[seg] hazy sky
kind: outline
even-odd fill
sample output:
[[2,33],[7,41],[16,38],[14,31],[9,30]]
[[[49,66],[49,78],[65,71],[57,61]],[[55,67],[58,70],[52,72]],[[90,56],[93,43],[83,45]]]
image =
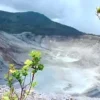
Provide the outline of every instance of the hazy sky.
[[0,10],[11,11],[11,12],[22,11],[33,11],[41,13],[45,15],[55,21],[71,26],[84,32],[94,33],[96,34],[100,34],[100,21],[97,17],[95,11],[96,11],[96,7],[100,6],[100,0],[0,0]]

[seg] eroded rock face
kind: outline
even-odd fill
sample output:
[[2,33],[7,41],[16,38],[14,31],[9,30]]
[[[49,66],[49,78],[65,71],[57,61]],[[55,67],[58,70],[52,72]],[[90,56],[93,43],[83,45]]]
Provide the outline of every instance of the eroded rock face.
[[[58,36],[48,36],[34,35],[33,33],[25,32],[18,34],[8,34],[4,32],[0,32],[0,77],[1,79],[1,76],[3,81],[0,80],[0,84],[3,84],[4,82],[3,76],[6,71],[7,71],[8,65],[10,63],[14,63],[16,66],[18,68],[22,66],[24,61],[28,58],[28,53],[32,50],[39,50],[43,53],[42,62],[45,66],[45,68],[43,72],[38,74],[36,77],[37,77],[37,81],[41,84],[46,86],[45,87],[41,87],[41,85],[38,85],[36,89],[43,92],[52,92],[78,94],[83,94],[87,93],[88,89],[90,92],[91,90],[94,86],[99,85],[100,81],[100,73],[99,75],[100,69],[100,36],[86,35],[76,38],[70,38]],[[45,81],[43,80],[41,79],[45,79]]]
[[8,66],[7,61],[6,63],[2,57],[1,55],[0,57],[0,82],[1,84],[5,83],[4,76],[4,75],[7,71],[8,70]]

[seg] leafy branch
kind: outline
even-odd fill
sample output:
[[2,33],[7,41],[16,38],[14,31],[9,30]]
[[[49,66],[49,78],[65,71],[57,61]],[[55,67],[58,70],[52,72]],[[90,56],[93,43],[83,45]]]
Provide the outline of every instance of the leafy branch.
[[[1,100],[26,100],[26,99],[31,92],[32,88],[34,88],[36,86],[36,82],[34,82],[34,77],[35,75],[39,70],[42,71],[44,67],[43,64],[40,63],[41,57],[41,53],[38,51],[33,51],[30,53],[31,59],[31,60],[29,59],[25,61],[24,66],[22,66],[22,68],[18,70],[19,69],[16,69],[14,64],[10,64],[8,73],[5,75],[6,80],[7,78],[8,85],[10,89],[9,92],[5,93],[2,98]],[[16,80],[17,80],[20,85],[21,90],[20,94],[17,94],[15,89],[13,85],[13,81]],[[26,77],[28,76],[28,73],[31,68],[31,72],[29,73],[30,75],[30,80],[28,84],[25,84]],[[27,88],[28,86],[28,90]]]

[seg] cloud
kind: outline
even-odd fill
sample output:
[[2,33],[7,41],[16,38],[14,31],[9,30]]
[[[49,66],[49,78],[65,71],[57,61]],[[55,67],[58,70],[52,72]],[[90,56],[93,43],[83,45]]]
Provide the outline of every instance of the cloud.
[[12,12],[17,12],[17,10],[11,7],[3,5],[0,5],[0,10]]
[[53,20],[61,23],[67,25],[77,28],[77,29],[82,31],[85,32],[91,33],[100,34],[100,22],[96,15],[95,14],[95,10],[97,6],[100,6],[100,0],[4,0],[0,1],[0,9],[5,10],[16,12],[17,11],[33,11],[41,13],[45,15],[51,19]]

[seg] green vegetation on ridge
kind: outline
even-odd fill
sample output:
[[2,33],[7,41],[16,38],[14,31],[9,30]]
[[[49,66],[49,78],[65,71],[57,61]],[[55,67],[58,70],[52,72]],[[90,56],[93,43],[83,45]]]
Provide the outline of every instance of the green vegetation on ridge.
[[70,36],[78,36],[83,34],[83,33],[71,27],[60,24],[52,21],[48,18],[42,14],[34,12],[25,12],[15,13],[11,13],[3,11],[0,11],[0,31],[3,31],[11,33],[16,33],[27,32],[31,32],[37,35],[55,35]]

